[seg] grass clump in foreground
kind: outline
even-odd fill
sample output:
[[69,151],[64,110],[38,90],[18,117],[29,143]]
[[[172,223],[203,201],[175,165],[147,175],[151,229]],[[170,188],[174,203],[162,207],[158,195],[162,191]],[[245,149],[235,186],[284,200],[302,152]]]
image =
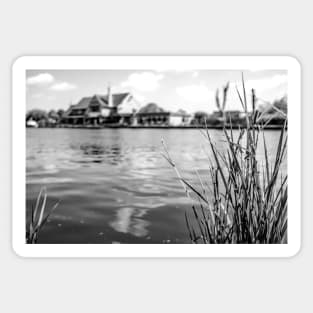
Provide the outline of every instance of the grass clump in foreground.
[[39,234],[43,227],[47,222],[49,217],[53,211],[57,208],[57,207],[59,203],[58,201],[50,210],[44,217],[44,213],[46,209],[47,197],[47,192],[45,187],[43,187],[40,191],[36,202],[35,209],[33,206],[31,209],[31,215],[29,219],[28,225],[26,227],[26,243],[33,244],[37,243]]
[[[190,238],[193,243],[222,244],[274,244],[287,243],[287,175],[282,175],[281,170],[282,162],[286,156],[287,144],[286,123],[281,130],[274,162],[270,163],[263,127],[259,122],[262,118],[262,113],[255,109],[256,99],[254,91],[252,89],[252,112],[248,114],[247,101],[244,80],[242,79],[243,94],[236,90],[246,116],[246,129],[239,129],[239,135],[235,138],[233,128],[228,131],[224,128],[224,135],[227,147],[226,152],[221,153],[211,138],[208,129],[202,132],[208,141],[213,156],[210,162],[210,169],[209,186],[205,187],[199,176],[201,187],[197,188],[183,178],[169,154],[165,146],[165,158],[175,170],[183,186],[188,197],[193,198],[192,213],[185,213],[186,223]],[[257,148],[263,144],[264,156],[262,156],[265,161],[261,165],[257,158]],[[193,214],[193,220],[189,216]]]

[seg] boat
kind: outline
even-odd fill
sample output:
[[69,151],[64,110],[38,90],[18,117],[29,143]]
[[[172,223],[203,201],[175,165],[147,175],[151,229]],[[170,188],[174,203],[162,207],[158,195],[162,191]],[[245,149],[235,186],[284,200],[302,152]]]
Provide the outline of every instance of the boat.
[[26,127],[31,128],[38,128],[38,123],[36,121],[32,120],[28,120],[26,123]]

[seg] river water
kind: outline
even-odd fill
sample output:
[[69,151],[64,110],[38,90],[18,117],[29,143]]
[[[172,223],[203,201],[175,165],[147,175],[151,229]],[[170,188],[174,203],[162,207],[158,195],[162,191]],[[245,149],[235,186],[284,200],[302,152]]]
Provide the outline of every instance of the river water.
[[[163,139],[171,156],[184,177],[195,184],[200,183],[195,170],[204,181],[209,181],[209,164],[210,150],[206,140],[199,130],[191,129],[100,129],[96,130],[80,129],[27,129],[26,205],[28,212],[35,202],[41,187],[46,186],[48,195],[47,209],[60,200],[60,204],[44,227],[39,237],[39,243],[189,243],[187,229],[185,223],[184,212],[191,210],[191,206],[173,169],[162,155],[164,149],[161,143]],[[280,131],[265,131],[270,155],[273,160]],[[225,147],[223,132],[219,130],[210,130],[210,134],[222,151]]]

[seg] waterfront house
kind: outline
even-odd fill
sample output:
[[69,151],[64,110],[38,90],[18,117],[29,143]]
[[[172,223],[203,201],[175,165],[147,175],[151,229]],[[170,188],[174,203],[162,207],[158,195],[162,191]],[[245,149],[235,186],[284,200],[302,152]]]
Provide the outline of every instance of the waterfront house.
[[71,105],[67,111],[62,115],[61,124],[65,125],[80,126],[99,126],[107,124],[126,126],[185,126],[190,124],[191,115],[182,110],[175,112],[166,111],[154,103],[149,103],[145,106],[140,108],[140,104],[129,92],[123,93],[111,93],[110,86],[106,95],[102,95],[96,94],[91,97],[83,97],[76,105]]
[[192,115],[181,109],[176,112],[170,112],[169,119],[169,124],[173,126],[185,126],[190,125],[191,119],[192,119]]
[[133,97],[131,93],[118,93],[112,94],[109,86],[108,91],[106,95],[102,95],[96,94],[91,97],[83,97],[77,104],[73,105],[66,111],[62,117],[62,124],[79,125],[100,125],[106,123],[114,123],[121,124],[130,123],[135,112],[139,109],[140,105],[137,100]]
[[168,119],[168,112],[167,112],[160,107],[155,103],[148,103],[147,105],[143,107],[137,112],[136,117],[136,124],[139,125],[145,126],[154,125],[164,125],[167,123]]
[[209,114],[205,112],[199,111],[195,113],[193,118],[191,122],[192,125],[202,125],[202,126],[206,125],[210,127],[229,125],[231,124],[235,126],[242,125],[244,125],[245,121],[245,114],[243,111],[235,110],[226,110],[224,111],[214,111],[213,113]]
[[210,118],[215,119],[221,121],[225,121],[229,123],[232,121],[236,121],[240,120],[245,117],[245,113],[243,111],[235,110],[226,110],[224,111],[214,111],[210,116]]
[[149,103],[142,108],[136,113],[135,117],[137,125],[148,126],[182,126],[189,125],[190,121],[191,115],[182,110],[175,112],[166,111],[155,103]]
[[235,127],[240,126],[244,126],[246,121],[246,113],[242,111],[236,110],[226,110],[224,111],[215,111],[209,116],[208,121],[208,125],[214,124],[217,125],[217,124],[224,125],[232,125]]

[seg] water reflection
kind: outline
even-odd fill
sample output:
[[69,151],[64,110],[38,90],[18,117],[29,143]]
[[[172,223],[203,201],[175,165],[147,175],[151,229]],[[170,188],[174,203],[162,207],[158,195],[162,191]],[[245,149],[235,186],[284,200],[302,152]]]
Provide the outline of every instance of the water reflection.
[[148,233],[147,227],[151,224],[147,221],[141,218],[146,214],[146,210],[141,208],[127,207],[123,207],[119,208],[116,214],[115,220],[110,223],[110,225],[115,231],[123,233],[128,233],[134,236],[139,237],[145,237]]
[[80,147],[80,148],[86,156],[87,155],[101,155],[105,154],[105,147],[103,145],[95,144],[91,143],[93,144],[82,144]]
[[123,152],[121,146],[117,144],[113,145],[102,144],[98,143],[84,143],[79,146],[79,148],[83,153],[83,155],[88,157],[88,159],[84,161],[86,162],[99,163],[108,163],[112,165],[116,165],[122,162],[124,158]]

